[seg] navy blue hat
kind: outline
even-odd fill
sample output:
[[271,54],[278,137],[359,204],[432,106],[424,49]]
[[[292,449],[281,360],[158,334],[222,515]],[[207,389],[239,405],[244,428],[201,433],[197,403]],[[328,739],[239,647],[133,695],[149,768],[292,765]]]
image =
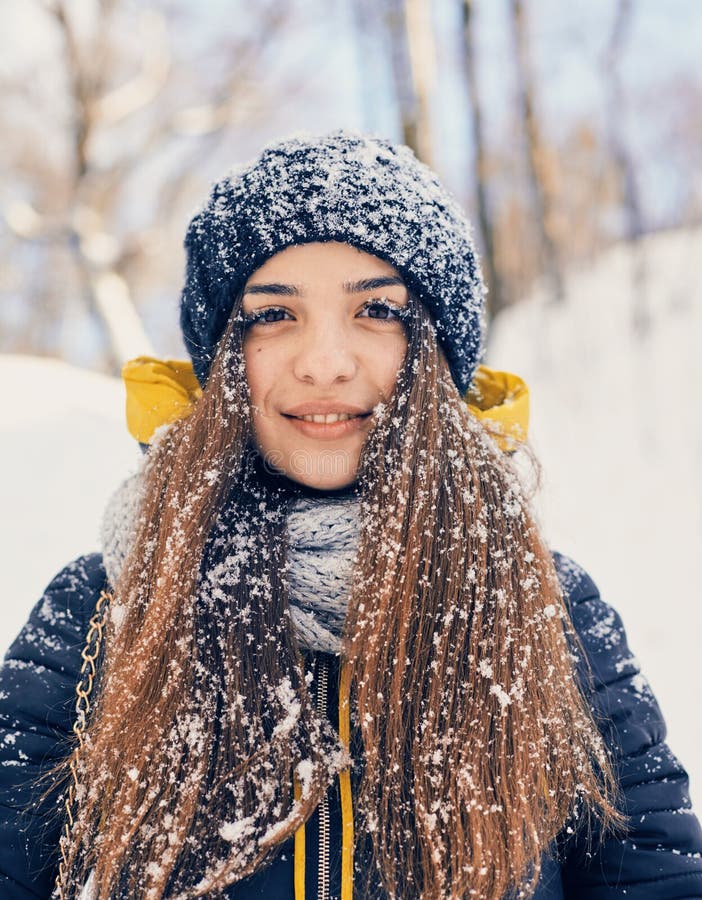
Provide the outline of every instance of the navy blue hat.
[[232,311],[234,298],[251,274],[269,258],[290,245],[339,240],[385,260],[400,272],[409,290],[415,293],[434,317],[438,339],[446,355],[455,384],[463,395],[467,390],[482,353],[484,324],[484,288],[467,218],[430,169],[418,161],[410,149],[373,136],[340,130],[321,136],[302,134],[266,146],[254,161],[237,167],[213,186],[207,202],[192,218],[185,239],[187,258],[186,280],[181,299],[181,328],[200,385],[205,384],[216,347]]

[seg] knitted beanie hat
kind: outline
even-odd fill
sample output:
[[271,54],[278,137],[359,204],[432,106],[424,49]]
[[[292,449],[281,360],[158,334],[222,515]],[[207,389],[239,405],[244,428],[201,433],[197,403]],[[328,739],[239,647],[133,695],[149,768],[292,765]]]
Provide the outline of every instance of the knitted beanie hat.
[[219,338],[225,329],[236,295],[251,274],[273,255],[291,245],[327,241],[344,242],[387,261],[399,271],[406,284],[431,313],[456,386],[465,394],[483,351],[484,288],[474,248],[470,223],[427,165],[420,163],[408,147],[360,133],[338,130],[319,137],[305,133],[265,146],[256,160],[236,167],[213,187],[206,203],[192,218],[184,241],[187,254],[186,280],[181,299],[181,328],[199,383],[205,383]]

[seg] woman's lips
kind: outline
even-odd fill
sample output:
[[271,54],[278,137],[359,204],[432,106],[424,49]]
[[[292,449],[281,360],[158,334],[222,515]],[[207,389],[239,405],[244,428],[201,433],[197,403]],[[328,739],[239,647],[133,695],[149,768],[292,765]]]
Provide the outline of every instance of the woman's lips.
[[320,423],[307,421],[293,416],[283,414],[293,427],[306,436],[321,439],[335,439],[361,431],[365,423],[370,418],[371,412],[347,420],[328,423]]

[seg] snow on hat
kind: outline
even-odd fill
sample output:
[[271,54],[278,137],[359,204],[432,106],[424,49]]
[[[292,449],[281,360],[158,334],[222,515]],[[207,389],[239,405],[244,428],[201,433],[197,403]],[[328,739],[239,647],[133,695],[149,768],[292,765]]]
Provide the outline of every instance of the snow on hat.
[[225,329],[237,294],[251,274],[273,255],[291,245],[339,240],[385,260],[399,271],[409,289],[418,296],[435,320],[438,341],[444,350],[457,388],[464,395],[482,354],[484,322],[484,289],[468,219],[431,170],[417,159],[408,147],[356,132],[338,130],[318,137],[304,133],[265,146],[256,160],[236,167],[214,186],[206,203],[192,218],[184,241],[187,255],[186,279],[181,298],[181,328],[199,383],[205,384],[219,338]]

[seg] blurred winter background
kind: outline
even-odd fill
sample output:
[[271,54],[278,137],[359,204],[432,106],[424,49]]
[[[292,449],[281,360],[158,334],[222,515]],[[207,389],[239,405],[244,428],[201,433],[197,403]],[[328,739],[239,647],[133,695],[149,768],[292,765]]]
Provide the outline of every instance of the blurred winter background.
[[98,548],[99,518],[105,499],[140,457],[124,427],[120,363],[140,353],[182,356],[176,317],[186,221],[212,181],[233,163],[248,159],[266,141],[300,130],[359,127],[408,143],[435,168],[473,216],[490,287],[490,363],[519,373],[531,384],[533,445],[544,466],[538,513],[551,544],[582,562],[624,619],[632,646],[666,714],[670,744],[689,769],[698,812],[702,812],[702,726],[699,714],[702,538],[702,424],[698,405],[702,379],[702,72],[702,8],[697,0],[595,0],[577,5],[548,0],[219,0],[204,4],[174,0],[4,0],[0,52],[0,377],[4,386],[0,422],[1,596],[0,646],[7,647],[51,576],[71,557]]

